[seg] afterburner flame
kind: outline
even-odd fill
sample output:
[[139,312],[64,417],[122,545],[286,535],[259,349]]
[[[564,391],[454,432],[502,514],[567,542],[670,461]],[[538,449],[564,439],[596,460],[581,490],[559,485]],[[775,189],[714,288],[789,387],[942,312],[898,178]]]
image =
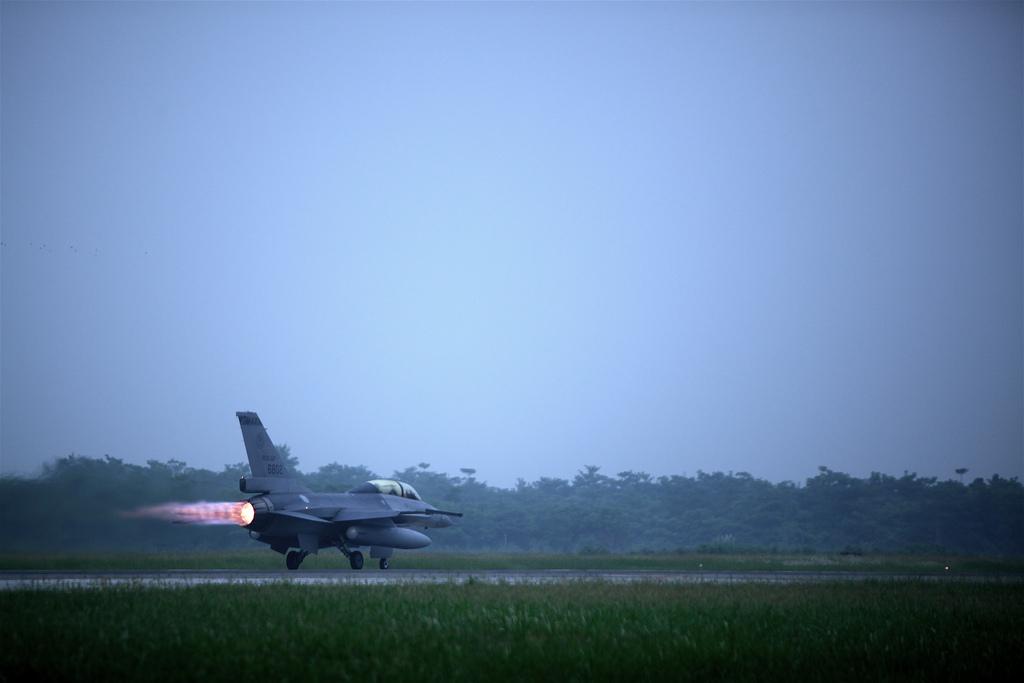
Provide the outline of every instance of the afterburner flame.
[[254,508],[250,502],[246,501],[238,508],[238,523],[244,526],[251,524],[255,516]]
[[145,517],[165,520],[178,523],[208,525],[221,525],[234,524],[245,526],[251,523],[254,517],[253,507],[248,501],[236,502],[211,502],[201,501],[192,503],[167,503],[155,506],[142,507],[125,514],[131,517]]

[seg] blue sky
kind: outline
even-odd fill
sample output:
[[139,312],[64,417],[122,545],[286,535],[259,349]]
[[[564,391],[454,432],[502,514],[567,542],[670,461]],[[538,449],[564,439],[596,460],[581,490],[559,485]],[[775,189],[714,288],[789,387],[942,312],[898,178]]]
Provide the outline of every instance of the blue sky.
[[1024,474],[1022,162],[1022,5],[1018,3],[579,3],[335,4],[3,3],[0,55],[0,231],[0,472],[27,472],[70,452],[145,460],[174,458],[213,468],[245,459],[234,411],[257,410],[276,441],[289,443],[305,469],[339,460],[387,473],[421,461],[448,472],[472,466],[491,484],[572,474],[585,464],[663,474],[719,470],[801,481],[822,465],[855,473],[911,471],[946,478],[962,465],[978,476]]

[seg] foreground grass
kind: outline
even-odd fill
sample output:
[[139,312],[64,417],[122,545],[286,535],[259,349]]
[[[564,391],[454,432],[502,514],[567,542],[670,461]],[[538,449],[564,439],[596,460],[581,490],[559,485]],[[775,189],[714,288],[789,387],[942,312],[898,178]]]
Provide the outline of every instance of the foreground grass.
[[681,585],[584,583],[540,586],[503,585],[267,586],[206,586],[176,589],[132,588],[102,590],[0,592],[0,678],[7,680],[205,680],[433,680],[437,681],[665,679],[676,680],[994,680],[1007,678],[1024,667],[1024,591],[1020,586],[881,582],[850,585]]
[[[581,555],[573,554],[497,554],[421,552],[398,552],[393,562],[394,568],[456,570],[538,570],[547,569],[600,570],[779,571],[836,571],[921,573],[1024,573],[1024,558],[1000,558],[908,555],[770,554],[712,554],[690,553]],[[252,549],[215,552],[41,554],[0,554],[0,569],[33,570],[157,571],[179,569],[280,570],[284,568],[283,557],[265,548],[257,547]],[[347,561],[337,551],[325,549],[318,555],[308,557],[302,565],[305,570],[347,570]],[[367,562],[367,570],[374,568],[376,562]]]

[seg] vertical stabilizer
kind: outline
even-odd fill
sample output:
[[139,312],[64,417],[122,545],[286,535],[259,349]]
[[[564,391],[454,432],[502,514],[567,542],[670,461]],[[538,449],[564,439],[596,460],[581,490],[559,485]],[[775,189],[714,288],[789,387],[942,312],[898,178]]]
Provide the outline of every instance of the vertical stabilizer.
[[253,478],[278,477],[288,478],[294,476],[281,453],[271,441],[256,412],[237,412],[244,442]]

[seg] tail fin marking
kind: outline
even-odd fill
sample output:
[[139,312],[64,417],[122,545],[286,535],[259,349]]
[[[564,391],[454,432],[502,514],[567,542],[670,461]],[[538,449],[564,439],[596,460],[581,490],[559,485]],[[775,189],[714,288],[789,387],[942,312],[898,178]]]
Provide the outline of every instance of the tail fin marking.
[[286,478],[294,476],[283,456],[270,439],[256,412],[237,412],[244,443],[253,477],[257,478],[268,477],[279,477]]

